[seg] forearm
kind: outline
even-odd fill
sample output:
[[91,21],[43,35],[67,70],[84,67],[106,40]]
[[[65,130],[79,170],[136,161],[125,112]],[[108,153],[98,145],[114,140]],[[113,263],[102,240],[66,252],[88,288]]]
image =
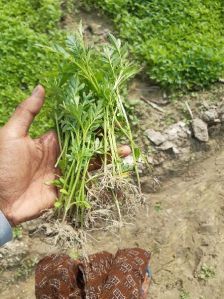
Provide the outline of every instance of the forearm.
[[1,246],[8,242],[12,240],[12,230],[11,226],[6,218],[2,212],[0,210],[0,246]]

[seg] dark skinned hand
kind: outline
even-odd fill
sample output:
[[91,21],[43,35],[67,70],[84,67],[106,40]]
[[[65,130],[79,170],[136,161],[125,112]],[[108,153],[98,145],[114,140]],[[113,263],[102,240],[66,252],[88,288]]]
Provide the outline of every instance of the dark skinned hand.
[[54,180],[57,171],[54,166],[59,152],[59,148],[55,132],[50,132],[37,139],[31,139],[28,133],[31,124],[34,118],[39,112],[44,102],[45,92],[43,87],[39,85],[34,90],[31,96],[17,107],[14,113],[5,126],[0,129],[0,208],[12,225],[16,225],[24,221],[38,217],[42,211],[52,207],[57,196],[57,191],[55,187],[45,183]]
[[[59,171],[54,167],[59,153],[59,148],[56,133],[51,131],[36,139],[32,139],[29,135],[29,129],[35,117],[39,112],[44,103],[45,92],[42,86],[38,85],[34,90],[31,96],[19,105],[10,119],[0,130],[0,209],[12,225],[17,225],[25,221],[33,219],[38,217],[46,210],[53,207],[57,196],[57,188],[47,183],[55,179]],[[124,146],[118,150],[120,155],[124,157],[130,154],[130,147]]]

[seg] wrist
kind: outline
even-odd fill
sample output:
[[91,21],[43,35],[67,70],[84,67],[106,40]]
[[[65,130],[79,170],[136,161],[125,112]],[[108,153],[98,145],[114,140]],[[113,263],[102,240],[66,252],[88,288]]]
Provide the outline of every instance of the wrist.
[[15,221],[12,211],[11,213],[11,209],[7,206],[0,206],[0,211],[4,216],[7,220],[9,222],[10,226],[15,226]]
[[1,210],[0,212],[0,246],[1,246],[8,242],[12,240],[13,236],[12,232],[12,228],[9,222],[5,216],[2,212]]

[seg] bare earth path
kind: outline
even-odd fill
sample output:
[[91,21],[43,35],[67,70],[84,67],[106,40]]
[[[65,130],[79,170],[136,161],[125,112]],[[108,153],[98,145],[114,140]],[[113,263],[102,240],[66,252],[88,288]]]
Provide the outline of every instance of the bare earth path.
[[[87,245],[88,253],[103,250],[114,251],[119,247],[140,246],[152,251],[152,267],[154,274],[154,278],[149,298],[158,299],[224,299],[224,276],[223,272],[224,258],[224,151],[212,156],[203,162],[197,164],[182,176],[167,180],[161,191],[148,197],[146,207],[140,209],[133,224],[121,229],[119,233],[115,234],[104,232],[99,232],[92,235],[97,241],[90,241]],[[0,293],[0,298],[9,299],[30,299],[34,298],[33,290],[34,288],[33,275],[26,281],[14,285],[4,292]]]

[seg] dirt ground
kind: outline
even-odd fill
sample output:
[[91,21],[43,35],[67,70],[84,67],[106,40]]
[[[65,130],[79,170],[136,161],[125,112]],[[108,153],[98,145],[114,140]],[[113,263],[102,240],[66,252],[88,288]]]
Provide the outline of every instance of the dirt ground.
[[[224,255],[224,169],[224,150],[213,155],[206,160],[196,165],[183,175],[166,181],[162,187],[161,191],[146,197],[146,205],[139,210],[133,223],[122,228],[115,234],[104,232],[92,233],[86,245],[87,252],[91,253],[101,250],[115,251],[119,248],[126,247],[140,246],[152,252],[153,281],[148,298],[161,299],[222,299],[224,292],[224,277],[223,273]],[[34,299],[34,277],[33,272],[27,280],[11,285],[9,289],[0,293],[0,298],[9,299]],[[55,248],[45,244],[44,242],[35,238],[30,240],[31,247],[43,255],[45,251],[55,251]]]
[[[224,150],[220,149],[216,151],[206,152],[206,159],[184,167],[185,171],[175,172],[175,176],[166,176],[158,192],[145,194],[145,205],[139,208],[134,219],[128,219],[131,223],[113,232],[100,231],[89,234],[84,250],[89,254],[100,250],[107,250],[114,253],[118,248],[140,246],[152,252],[152,260],[153,279],[148,298],[159,299],[224,299],[224,275],[222,271],[224,262],[224,155]],[[18,261],[17,265],[5,271],[0,267],[0,299],[34,299],[34,277],[33,264],[42,256],[59,250],[55,246],[50,244],[47,239],[36,235],[30,236],[25,232],[21,240],[16,242],[26,248],[25,258],[18,255]],[[189,104],[193,111],[212,102],[218,101],[223,91],[223,87],[211,91],[192,95],[179,102],[171,101],[165,106],[161,106],[164,113],[145,103],[140,103],[138,107],[141,127],[143,131],[148,128],[162,129],[186,117],[185,99]],[[139,78],[130,86],[130,100],[138,99],[142,96],[147,99],[158,104],[160,100],[164,100],[164,92]],[[99,16],[82,13],[81,16],[91,36],[92,30],[98,39],[104,38],[104,33],[113,26]],[[65,24],[71,32],[77,25],[80,18],[69,18]],[[74,256],[79,250],[74,243],[74,249],[68,252]],[[28,257],[32,260],[31,265],[24,260]],[[151,184],[152,176],[148,175],[148,184]],[[143,145],[150,148],[144,138]]]

